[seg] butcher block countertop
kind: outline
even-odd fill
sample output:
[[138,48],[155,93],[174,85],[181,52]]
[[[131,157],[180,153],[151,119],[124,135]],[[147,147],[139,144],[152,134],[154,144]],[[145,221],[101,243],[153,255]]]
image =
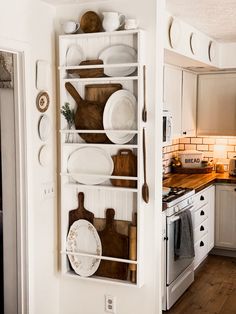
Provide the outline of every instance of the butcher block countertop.
[[204,174],[174,174],[170,173],[166,175],[166,179],[163,180],[163,186],[166,187],[179,187],[190,188],[194,189],[196,193],[200,191],[210,185],[214,183],[221,183],[236,184],[236,177],[232,176],[230,176],[228,172],[222,173],[217,173],[213,171],[212,173]]

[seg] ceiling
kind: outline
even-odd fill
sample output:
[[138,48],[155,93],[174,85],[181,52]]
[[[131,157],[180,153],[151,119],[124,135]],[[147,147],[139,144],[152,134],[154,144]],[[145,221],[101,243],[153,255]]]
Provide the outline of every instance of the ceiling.
[[236,42],[236,0],[166,0],[166,6],[167,10],[173,15],[180,18],[187,23],[198,29],[200,31],[219,41],[226,42]]

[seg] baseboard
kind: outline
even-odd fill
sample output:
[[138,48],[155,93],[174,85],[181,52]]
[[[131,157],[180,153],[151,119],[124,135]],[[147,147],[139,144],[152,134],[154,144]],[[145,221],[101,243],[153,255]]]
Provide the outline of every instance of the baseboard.
[[236,250],[230,250],[217,248],[213,248],[210,252],[209,254],[214,255],[224,256],[229,257],[236,257]]

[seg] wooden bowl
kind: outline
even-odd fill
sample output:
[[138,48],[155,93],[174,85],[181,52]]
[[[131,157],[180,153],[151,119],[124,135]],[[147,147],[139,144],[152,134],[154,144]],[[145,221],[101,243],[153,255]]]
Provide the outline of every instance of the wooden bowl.
[[84,33],[89,33],[100,32],[102,29],[102,23],[100,17],[93,11],[87,11],[82,17],[80,21],[80,27]]

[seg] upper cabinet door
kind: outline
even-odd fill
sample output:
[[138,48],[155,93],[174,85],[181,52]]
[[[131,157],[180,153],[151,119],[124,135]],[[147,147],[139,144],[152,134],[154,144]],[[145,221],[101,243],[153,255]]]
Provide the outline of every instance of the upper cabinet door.
[[197,136],[206,135],[229,136],[236,136],[236,74],[211,74],[209,75],[199,75],[198,94],[197,125]]
[[172,115],[173,121],[173,138],[179,138],[181,135],[181,113],[182,91],[182,72],[180,69],[165,65],[164,70],[164,92],[163,96],[164,104],[164,109],[165,109],[169,110]]
[[197,90],[197,75],[189,72],[184,71],[183,74],[183,85],[182,106],[182,136],[190,136],[195,137],[196,135],[196,112]]

